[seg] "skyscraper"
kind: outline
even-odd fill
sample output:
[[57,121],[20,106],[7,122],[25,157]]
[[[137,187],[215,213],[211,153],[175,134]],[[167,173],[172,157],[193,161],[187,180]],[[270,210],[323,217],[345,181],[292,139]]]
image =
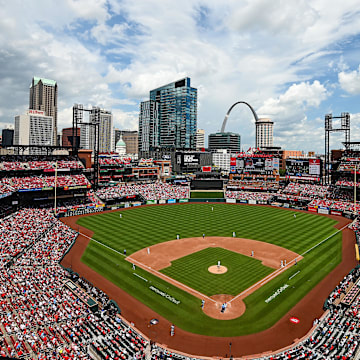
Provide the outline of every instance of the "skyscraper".
[[[159,123],[158,106],[159,104],[155,101],[150,100],[150,101],[141,102],[140,105],[139,128],[138,141],[139,153],[143,154],[147,152],[152,148],[159,146]],[[146,156],[145,154],[140,156]]]
[[256,125],[256,136],[255,147],[260,149],[273,146],[273,121],[270,120],[272,119],[265,118],[261,118],[255,123]]
[[[15,117],[14,145],[27,145],[50,146],[54,145],[54,139],[53,135],[54,121],[51,116],[46,116],[44,111],[33,110],[29,109],[25,115],[19,115]],[[28,154],[42,154],[41,149],[33,148],[27,151]]]
[[90,124],[94,124],[98,122],[98,128],[99,150],[100,153],[110,153],[113,149],[113,119],[111,111],[104,110],[97,107],[93,107],[90,111],[89,118],[89,123],[80,123],[80,147],[84,149],[95,149],[97,146],[97,137],[95,137],[95,127],[88,124]]
[[197,129],[196,136],[196,148],[197,150],[201,150],[201,149],[205,148],[205,130],[203,129]]
[[57,144],[57,98],[58,92],[57,85],[56,81],[37,77],[33,77],[30,87],[29,105],[29,109],[43,111],[45,116],[49,116],[53,117],[54,121],[53,136],[53,144]]
[[190,86],[190,78],[185,78],[160,87],[150,91],[150,100],[140,103],[139,130],[139,152],[144,152],[149,151],[150,147],[174,148],[195,149],[196,132],[197,128],[197,89]]

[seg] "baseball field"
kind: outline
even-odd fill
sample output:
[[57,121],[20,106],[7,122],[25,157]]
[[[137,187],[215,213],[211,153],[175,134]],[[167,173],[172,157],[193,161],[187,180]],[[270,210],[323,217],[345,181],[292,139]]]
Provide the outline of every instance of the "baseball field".
[[[206,335],[228,337],[255,333],[269,328],[281,318],[342,261],[342,234],[334,227],[337,222],[330,218],[303,212],[295,212],[277,208],[223,204],[180,204],[182,205],[151,206],[80,217],[76,223],[93,231],[92,239],[81,259],[88,266],[177,326],[189,332]],[[220,320],[206,314],[201,307],[201,298],[205,299],[207,306],[219,293],[235,297],[252,287],[256,290],[242,297],[246,310],[242,316],[228,320]],[[195,245],[193,252],[182,256],[182,251],[169,250],[174,260],[166,266],[160,266],[150,269],[130,260],[140,251],[154,257],[158,248],[167,242],[174,243],[182,239],[189,239],[188,243],[203,244],[199,251]],[[251,251],[238,251],[230,246],[218,246],[223,242],[205,245],[207,239],[221,238],[228,244],[240,244],[247,239],[257,240],[255,244],[266,243],[295,255],[299,261],[289,258],[292,266],[280,270],[280,261],[274,261],[272,253],[264,248],[258,258],[258,249],[252,257]],[[215,274],[208,271],[209,266],[217,265],[218,261],[228,270],[223,274]],[[256,287],[257,282],[270,275],[270,280]],[[160,257],[168,258],[168,254],[163,252]]]

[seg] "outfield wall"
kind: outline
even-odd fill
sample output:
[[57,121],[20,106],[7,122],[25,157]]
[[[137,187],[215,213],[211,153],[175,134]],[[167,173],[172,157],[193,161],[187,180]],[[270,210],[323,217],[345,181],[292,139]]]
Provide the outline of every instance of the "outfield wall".
[[252,199],[248,200],[243,199],[215,198],[192,198],[186,199],[169,199],[151,200],[131,202],[122,203],[109,206],[104,206],[92,207],[77,209],[70,209],[57,215],[59,218],[93,213],[123,208],[147,205],[186,203],[197,203],[201,202],[210,203],[226,203],[239,204],[262,205],[268,205],[276,207],[292,208],[298,210],[306,210],[310,212],[328,215],[332,215],[343,216],[350,219],[354,219],[355,215],[353,213],[344,211],[331,209],[326,207],[316,206],[313,207],[307,206],[302,207],[291,203],[283,203],[271,202],[263,200],[256,200]]

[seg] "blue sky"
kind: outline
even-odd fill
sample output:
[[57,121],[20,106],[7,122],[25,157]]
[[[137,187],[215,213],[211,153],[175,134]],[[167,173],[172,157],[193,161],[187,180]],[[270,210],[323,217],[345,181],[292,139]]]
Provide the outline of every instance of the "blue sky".
[[[324,152],[324,114],[347,112],[351,113],[351,140],[360,142],[360,2],[351,0],[341,2],[333,0],[247,0],[181,0],[123,0],[55,0],[11,1],[0,0],[2,15],[0,22],[0,128],[13,124],[15,115],[24,113],[28,106],[29,86],[33,75],[57,80],[59,90],[59,128],[72,126],[72,104],[81,102],[86,106],[99,106],[113,111],[115,127],[122,129],[137,129],[140,101],[147,99],[151,89],[187,76],[191,78],[192,86],[198,88],[198,128],[205,128],[206,135],[219,130],[227,110],[236,101],[246,101],[252,105],[260,117],[270,117],[274,122],[274,145],[293,150]],[[225,130],[241,133],[244,150],[255,144],[253,115],[248,108],[241,105],[233,109]],[[340,148],[343,136],[339,134],[331,136],[331,148]]]

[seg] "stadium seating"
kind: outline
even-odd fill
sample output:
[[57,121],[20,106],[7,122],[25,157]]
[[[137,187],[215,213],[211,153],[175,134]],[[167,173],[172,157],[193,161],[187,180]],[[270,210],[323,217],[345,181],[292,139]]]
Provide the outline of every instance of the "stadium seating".
[[[84,279],[75,279],[65,270],[61,268],[58,262],[77,236],[76,232],[54,218],[50,210],[24,209],[9,217],[0,221],[0,228],[2,232],[0,250],[3,261],[0,270],[0,355],[6,357],[49,359],[89,359],[88,346],[94,346],[101,358],[126,359],[130,358],[143,359],[148,342],[120,319],[114,307],[109,304],[109,298],[100,290],[94,287]],[[99,305],[100,311],[91,314],[86,303],[86,297],[92,297]],[[64,288],[64,282],[72,278],[75,289]],[[86,295],[79,300],[78,291],[83,291]]]
[[[90,359],[89,351],[101,359],[173,359],[184,360],[189,358],[156,344],[151,344],[120,316],[107,295],[88,281],[62,268],[58,262],[76,239],[77,233],[56,219],[50,209],[34,209],[26,208],[0,220],[0,356],[27,359]],[[309,337],[298,344],[277,354],[260,357],[265,359],[352,359],[358,349],[360,332],[360,270],[348,274],[332,292],[327,299],[328,309],[322,317],[314,322],[315,328]],[[189,198],[189,188],[156,182],[152,184],[129,184],[103,188],[95,192],[89,190],[85,199],[69,199],[62,202],[57,210],[67,210],[80,207],[101,205],[101,200],[115,199],[130,195],[141,195],[144,200],[176,199]],[[319,206],[345,211],[354,211],[354,206],[337,185],[329,187],[291,183],[278,194],[307,198],[311,207]],[[26,188],[51,187],[55,185],[55,176],[19,176],[4,178],[0,181],[0,195]],[[226,198],[242,200],[271,201],[275,193],[240,191],[226,191]],[[29,169],[44,170],[49,165],[48,161],[35,160],[24,162],[0,162],[0,169],[10,169],[16,171]],[[61,175],[57,177],[59,187],[89,185],[88,179],[83,174]],[[99,307],[93,313],[88,304],[87,299],[93,299]],[[350,226],[355,232],[360,230],[360,221],[356,221]],[[77,166],[76,161],[65,166]],[[65,286],[66,282],[71,282],[72,288]]]
[[151,184],[123,184],[111,187],[100,188],[96,191],[96,195],[103,201],[121,198],[125,196],[134,195],[140,195],[146,200],[172,199],[176,199],[189,198],[190,194],[189,187],[168,184],[159,182],[156,182]]
[[54,176],[30,176],[18,177],[4,178],[0,180],[0,196],[7,193],[25,189],[40,189],[46,187],[55,187],[55,181],[57,187],[89,186],[90,184],[85,175],[81,174],[75,175],[60,175],[56,177]]
[[269,201],[274,197],[273,193],[254,192],[240,191],[226,191],[225,195],[227,199],[248,200],[265,201]]

